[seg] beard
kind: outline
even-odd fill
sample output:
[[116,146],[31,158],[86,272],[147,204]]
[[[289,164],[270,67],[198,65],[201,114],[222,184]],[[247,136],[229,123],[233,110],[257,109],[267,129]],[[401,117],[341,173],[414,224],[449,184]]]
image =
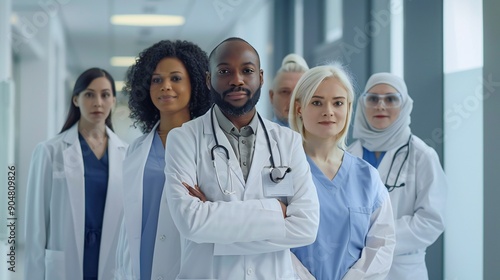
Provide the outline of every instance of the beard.
[[[213,102],[220,108],[222,112],[235,117],[241,116],[249,112],[254,108],[260,97],[261,87],[257,89],[252,97],[250,90],[240,87],[232,88],[223,92],[222,94],[218,92],[212,87],[210,90]],[[242,90],[246,92],[249,99],[243,106],[239,107],[234,106],[228,102],[227,103],[224,99],[226,95],[234,91],[242,91]]]

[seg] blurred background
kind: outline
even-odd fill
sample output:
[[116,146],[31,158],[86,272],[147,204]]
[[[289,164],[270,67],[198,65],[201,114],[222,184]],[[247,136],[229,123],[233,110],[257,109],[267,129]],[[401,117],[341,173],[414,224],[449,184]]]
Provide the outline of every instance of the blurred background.
[[[497,265],[500,261],[500,223],[496,213],[500,212],[499,164],[500,114],[499,88],[500,84],[500,28],[500,1],[490,0],[251,0],[0,0],[0,134],[0,183],[6,186],[8,166],[16,166],[16,273],[8,271],[6,263],[9,232],[7,226],[8,189],[0,186],[0,279],[22,279],[24,201],[26,180],[32,152],[36,144],[52,137],[60,131],[67,113],[72,88],[77,76],[88,67],[100,67],[109,71],[116,80],[118,90],[122,88],[126,70],[142,50],[163,39],[193,41],[208,53],[222,40],[231,36],[238,36],[250,42],[260,53],[265,82],[258,110],[264,117],[272,118],[272,113],[267,92],[284,55],[294,52],[304,56],[310,67],[339,60],[349,69],[355,82],[356,94],[360,94],[368,77],[375,72],[391,72],[404,77],[414,102],[411,130],[437,151],[449,179],[448,209],[445,234],[428,250],[426,259],[431,279],[498,279]],[[128,117],[127,97],[119,92],[117,105],[113,112],[113,124],[118,135],[129,143],[140,134]],[[135,23],[126,15],[134,15]]]

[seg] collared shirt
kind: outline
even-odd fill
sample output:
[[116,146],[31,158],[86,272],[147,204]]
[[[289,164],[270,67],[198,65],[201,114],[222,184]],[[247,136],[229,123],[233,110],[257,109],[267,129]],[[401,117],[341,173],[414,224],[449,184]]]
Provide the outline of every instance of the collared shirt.
[[255,137],[258,125],[258,118],[256,113],[248,125],[243,127],[239,131],[232,123],[222,112],[218,106],[214,106],[215,114],[219,125],[228,139],[239,162],[244,177],[246,182],[252,162],[255,144]]

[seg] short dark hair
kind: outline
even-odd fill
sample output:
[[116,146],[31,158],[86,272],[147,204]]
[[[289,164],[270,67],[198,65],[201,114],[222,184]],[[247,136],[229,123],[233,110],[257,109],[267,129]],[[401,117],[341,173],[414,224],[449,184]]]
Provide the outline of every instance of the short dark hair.
[[[113,96],[117,96],[116,95],[115,83],[113,78],[106,70],[99,68],[90,68],[82,73],[77,79],[75,83],[70,101],[69,112],[66,120],[62,128],[60,133],[65,131],[72,127],[75,123],[79,121],[81,114],[80,110],[73,102],[73,97],[77,96],[89,86],[92,82],[94,80],[101,77],[105,77],[111,84]],[[105,121],[106,126],[113,130],[111,118],[111,111]]]
[[256,49],[249,43],[245,40],[241,38],[237,37],[229,37],[218,44],[211,52],[209,56],[209,60],[210,66],[213,62],[213,56],[214,56],[216,51],[219,47],[221,45],[226,42],[231,41],[240,41],[245,43],[251,47],[256,54],[258,59],[259,65],[260,68],[260,57]]
[[126,77],[124,92],[129,95],[129,107],[131,111],[130,116],[134,121],[134,126],[138,125],[143,133],[149,133],[160,118],[160,112],[154,105],[150,97],[150,88],[152,75],[157,65],[162,59],[170,57],[179,59],[185,66],[189,76],[191,87],[191,96],[189,106],[191,120],[206,113],[212,104],[209,90],[205,82],[206,71],[208,71],[208,58],[206,53],[198,46],[191,42],[178,40],[174,41],[166,40],[162,40],[149,47],[141,52],[136,60],[136,63],[128,69]]

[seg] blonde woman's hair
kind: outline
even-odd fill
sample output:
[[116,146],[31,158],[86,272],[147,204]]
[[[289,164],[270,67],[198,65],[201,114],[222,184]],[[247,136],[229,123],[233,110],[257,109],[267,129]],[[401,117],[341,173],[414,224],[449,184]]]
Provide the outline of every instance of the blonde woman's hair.
[[347,103],[348,109],[346,121],[344,128],[339,133],[337,136],[337,145],[344,150],[347,147],[345,142],[350,124],[353,109],[354,89],[350,77],[341,65],[337,63],[334,64],[319,66],[310,69],[299,79],[290,99],[289,124],[291,129],[301,134],[303,141],[307,142],[304,125],[302,119],[298,116],[296,102],[303,108],[307,106],[320,84],[326,79],[337,79],[345,89],[347,92]]

